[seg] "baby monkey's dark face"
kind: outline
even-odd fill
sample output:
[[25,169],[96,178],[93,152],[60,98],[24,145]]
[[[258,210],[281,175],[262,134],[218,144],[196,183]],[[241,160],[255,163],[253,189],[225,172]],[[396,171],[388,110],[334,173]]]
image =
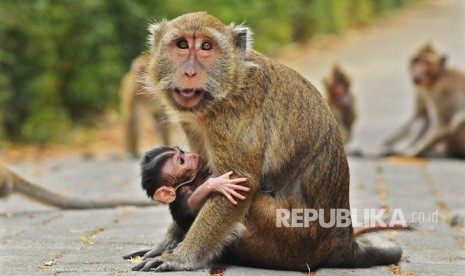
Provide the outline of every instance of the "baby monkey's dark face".
[[[146,153],[141,165],[142,171],[142,186],[146,191],[148,196],[158,201],[166,203],[173,202],[176,198],[176,189],[184,184],[192,182],[197,176],[204,166],[204,162],[201,159],[198,154],[185,152],[179,148],[160,147],[152,150]],[[187,192],[184,187],[180,192]]]

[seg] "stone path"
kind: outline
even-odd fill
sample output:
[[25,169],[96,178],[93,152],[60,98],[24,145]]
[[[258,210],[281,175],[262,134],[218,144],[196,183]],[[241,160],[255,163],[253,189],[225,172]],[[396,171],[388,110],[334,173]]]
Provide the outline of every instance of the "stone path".
[[[433,41],[441,51],[447,52],[451,63],[465,69],[465,1],[440,1],[427,1],[394,15],[366,30],[350,33],[341,45],[309,52],[295,59],[286,59],[285,63],[301,72],[320,88],[322,79],[334,62],[340,63],[352,77],[359,108],[359,116],[352,145],[374,152],[378,151],[380,141],[411,115],[413,96],[406,65],[410,54],[421,44],[428,40]],[[351,203],[353,209],[372,208],[385,208],[392,213],[397,207],[402,210],[408,221],[418,223],[418,230],[413,233],[383,233],[378,235],[399,243],[405,252],[399,267],[380,267],[364,269],[321,269],[316,272],[317,276],[330,275],[462,275],[465,267],[465,161],[445,159],[407,159],[393,158],[378,160],[349,158],[351,173]],[[126,275],[145,274],[128,271],[132,265],[120,257],[124,254],[138,248],[150,246],[161,237],[171,219],[166,206],[80,211],[62,211],[44,206],[15,195],[4,201],[0,201],[0,275]],[[15,170],[39,183],[47,183],[49,188],[63,194],[94,198],[138,198],[146,200],[138,184],[138,161],[121,158],[116,153],[87,160],[74,157],[51,161],[12,164]],[[302,273],[256,269],[243,267],[229,267],[224,275],[302,275]],[[207,270],[192,272],[173,272],[162,275],[209,275]],[[456,226],[450,227],[452,221]]]

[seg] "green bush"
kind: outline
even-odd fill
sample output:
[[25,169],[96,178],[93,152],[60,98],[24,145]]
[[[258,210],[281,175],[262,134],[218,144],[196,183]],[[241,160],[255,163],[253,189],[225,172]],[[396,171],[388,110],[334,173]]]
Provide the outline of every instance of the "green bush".
[[118,103],[118,91],[121,77],[128,69],[132,59],[145,49],[148,23],[165,18],[173,18],[183,13],[204,10],[218,17],[224,22],[247,23],[255,32],[255,48],[269,54],[275,53],[279,47],[294,41],[300,42],[321,34],[343,32],[353,25],[368,23],[377,15],[409,3],[415,0],[296,0],[290,4],[288,0],[255,1],[245,0],[210,0],[206,1],[184,0],[147,1],[141,0],[130,1],[120,0],[2,0],[0,4],[0,139],[40,143],[69,139],[64,133],[77,124],[88,125],[107,109],[116,107]]

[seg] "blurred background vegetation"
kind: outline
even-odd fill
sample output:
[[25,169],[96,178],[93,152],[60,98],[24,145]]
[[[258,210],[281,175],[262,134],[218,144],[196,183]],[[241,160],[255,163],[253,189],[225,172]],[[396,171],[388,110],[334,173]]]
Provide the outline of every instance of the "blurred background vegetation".
[[91,127],[106,114],[118,110],[118,91],[121,78],[128,69],[133,58],[145,49],[148,23],[165,18],[170,19],[187,12],[204,10],[216,16],[226,23],[233,22],[240,23],[244,22],[252,28],[255,34],[255,48],[267,54],[276,54],[282,46],[292,43],[302,43],[316,36],[342,32],[351,27],[366,24],[381,15],[416,0],[274,0],[262,1],[240,0],[210,0],[206,1],[186,0],[81,0],[1,0],[0,5],[0,141],[45,144],[51,142],[64,142],[72,140],[72,129]]

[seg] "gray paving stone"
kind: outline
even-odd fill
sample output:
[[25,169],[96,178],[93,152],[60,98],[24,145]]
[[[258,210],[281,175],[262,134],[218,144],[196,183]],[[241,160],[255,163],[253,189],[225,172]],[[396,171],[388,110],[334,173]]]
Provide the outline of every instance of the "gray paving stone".
[[235,266],[231,266],[226,269],[224,275],[227,276],[231,276],[233,275],[242,276],[240,275],[247,276],[272,275],[278,276],[280,275],[285,276],[290,275],[288,276],[297,275],[303,275],[303,272],[285,271],[271,270],[255,268],[250,268]]
[[[451,62],[465,69],[465,41],[461,32],[465,27],[465,1],[440,1],[428,1],[415,7],[415,16],[398,17],[399,22],[383,24],[347,40],[343,47],[336,47],[286,62],[290,66],[303,74],[322,90],[322,79],[334,62],[339,62],[351,75],[359,109],[359,116],[351,146],[360,148],[369,153],[376,153],[382,140],[410,116],[413,103],[413,91],[406,65],[412,51],[426,40],[432,40],[443,51],[447,52]],[[134,250],[153,246],[161,237],[171,221],[167,206],[130,209],[73,211],[62,211],[35,203],[16,194],[5,201],[0,201],[0,275],[149,275],[130,271],[132,265],[122,259],[122,255]],[[412,272],[416,275],[462,275],[465,270],[464,245],[456,239],[465,237],[463,225],[453,230],[447,223],[453,215],[465,215],[465,164],[464,160],[428,159],[425,163],[403,162],[393,159],[374,160],[351,157],[349,161],[351,172],[351,184],[350,195],[352,208],[400,208],[412,218],[414,212],[432,213],[439,210],[438,222],[421,223],[416,232],[400,233],[381,233],[376,235],[400,244],[405,251],[400,266],[403,272]],[[148,200],[139,186],[138,161],[111,154],[87,160],[76,157],[30,163],[13,164],[14,170],[58,193],[95,199],[133,199]],[[391,275],[386,266],[363,269],[320,269],[316,275]],[[277,271],[231,266],[224,275],[304,275],[298,272]],[[191,272],[170,272],[161,275],[209,275],[208,269]],[[44,271],[39,267],[49,260],[54,262]]]
[[356,269],[323,269],[317,270],[316,275],[319,276],[343,276],[348,275],[369,276],[373,275],[386,276],[392,276],[392,273],[389,272],[387,267],[385,266],[381,266],[383,267],[368,268]]

